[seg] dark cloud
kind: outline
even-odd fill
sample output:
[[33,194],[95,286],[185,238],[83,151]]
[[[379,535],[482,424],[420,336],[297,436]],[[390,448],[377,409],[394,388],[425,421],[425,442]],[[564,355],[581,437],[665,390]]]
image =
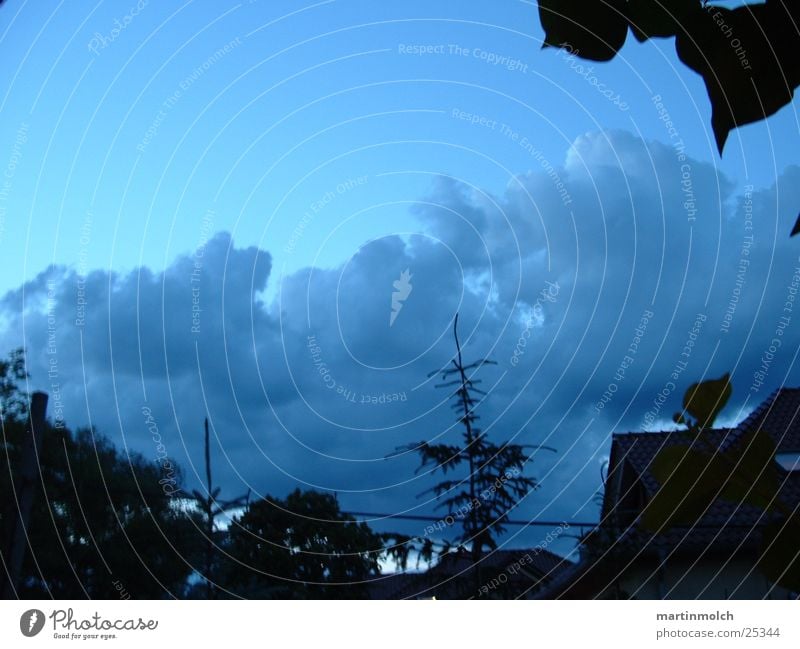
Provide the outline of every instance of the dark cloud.
[[[415,211],[421,234],[387,237],[366,243],[337,269],[309,268],[282,279],[275,300],[266,306],[259,298],[273,279],[268,251],[236,247],[228,234],[220,233],[194,254],[177,258],[162,274],[143,268],[124,274],[95,271],[83,279],[64,266],[51,268],[1,300],[4,345],[26,344],[33,386],[51,391],[57,383],[68,425],[94,424],[118,442],[154,457],[155,450],[140,408],[151,407],[171,457],[185,466],[192,487],[201,468],[201,425],[207,412],[214,424],[217,476],[231,496],[245,489],[282,494],[297,485],[338,491],[345,508],[385,512],[433,508],[415,497],[432,483],[430,476],[416,475],[413,454],[384,459],[396,447],[418,439],[454,439],[458,434],[446,396],[426,374],[448,362],[454,352],[450,327],[457,311],[466,358],[490,356],[499,364],[480,371],[489,395],[481,407],[484,427],[495,439],[556,446],[558,454],[537,453],[531,471],[542,480],[542,489],[525,500],[513,516],[592,520],[597,510],[592,501],[612,431],[667,425],[687,385],[701,378],[733,371],[734,395],[727,417],[737,419],[779,385],[798,382],[794,365],[800,316],[788,300],[800,250],[787,235],[793,221],[785,206],[800,203],[800,169],[788,168],[775,186],[746,194],[710,164],[687,158],[672,146],[641,140],[623,131],[581,135],[561,163],[550,162],[512,179],[501,197],[441,177]],[[408,269],[410,286],[392,323],[394,282]],[[757,385],[753,378],[775,338],[780,346]],[[86,299],[84,322],[77,326],[79,290]],[[541,532],[527,529],[513,544],[525,544]],[[385,524],[414,532],[410,523]],[[783,315],[790,323],[777,333]]]

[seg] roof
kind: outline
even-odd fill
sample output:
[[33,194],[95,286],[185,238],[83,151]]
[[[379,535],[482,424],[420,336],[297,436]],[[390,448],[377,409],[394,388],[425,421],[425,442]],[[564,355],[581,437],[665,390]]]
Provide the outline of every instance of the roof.
[[[800,448],[800,388],[781,388],[774,392],[757,408],[735,428],[716,428],[704,431],[701,436],[706,446],[723,450],[731,446],[744,434],[760,429],[771,436],[778,453],[797,452]],[[659,483],[650,471],[653,460],[661,449],[680,445],[691,446],[695,443],[694,435],[687,430],[650,433],[619,433],[612,436],[612,462],[617,463],[625,462],[635,470],[648,496],[654,495],[659,490]],[[735,515],[739,524],[750,526],[758,522],[762,512],[759,508],[740,506],[718,501],[707,514],[704,525],[722,525],[729,521],[730,516]],[[794,472],[785,474],[781,496],[784,501],[792,505],[800,504],[800,476]]]
[[[759,507],[716,500],[694,526],[675,527],[654,535],[631,526],[623,530],[611,528],[614,548],[621,551],[626,563],[632,559],[648,561],[655,555],[660,562],[667,553],[686,553],[697,559],[714,553],[729,557],[737,553],[750,553],[761,544],[761,527],[770,520]],[[780,388],[774,392],[736,427],[706,430],[701,434],[708,445],[724,450],[745,434],[759,429],[769,434],[775,444],[777,453],[800,453],[800,388]],[[678,445],[691,445],[695,438],[687,431],[662,431],[613,434],[609,465],[609,479],[615,471],[631,469],[647,499],[657,492],[659,484],[650,470],[653,460],[661,449]],[[539,598],[599,596],[605,588],[613,588],[619,573],[619,552],[603,555],[602,562],[588,557],[562,572],[537,594]],[[800,471],[784,472],[780,492],[780,499],[795,510],[800,505]],[[607,488],[603,508],[601,526],[596,530],[602,537],[611,517],[615,496],[612,488]]]
[[398,595],[412,589],[419,578],[419,574],[413,573],[392,573],[370,581],[368,585],[368,590],[370,599],[377,600],[381,600],[404,599]]
[[[474,571],[470,554],[465,551],[456,551],[444,555],[437,564],[424,573],[398,573],[375,582],[375,588],[370,587],[372,599],[400,599],[429,598],[435,595],[439,598],[468,598],[477,594],[474,585]],[[551,580],[575,564],[566,559],[543,548],[516,550],[498,550],[485,554],[480,563],[480,574],[483,582],[489,581],[502,573],[506,574],[504,594],[508,596],[524,596]]]
[[800,451],[800,388],[783,388],[776,390],[736,428],[747,431],[753,430],[759,427],[770,433],[776,443],[779,452],[793,452]]
[[[547,575],[556,570],[562,565],[565,558],[541,548],[534,549],[510,550],[496,550],[484,556],[481,561],[481,567],[489,569],[505,570],[516,563],[529,572],[539,575]],[[453,576],[470,569],[472,563],[470,554],[464,551],[447,553],[442,559],[432,570],[442,575]]]

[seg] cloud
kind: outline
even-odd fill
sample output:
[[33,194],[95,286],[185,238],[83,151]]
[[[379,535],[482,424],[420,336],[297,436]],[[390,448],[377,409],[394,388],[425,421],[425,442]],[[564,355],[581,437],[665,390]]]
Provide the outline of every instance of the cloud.
[[[591,497],[600,486],[599,467],[607,455],[611,432],[667,424],[689,383],[733,371],[734,397],[726,417],[747,413],[778,385],[798,383],[793,359],[799,343],[792,289],[800,249],[787,235],[793,219],[784,206],[800,203],[800,169],[788,168],[774,186],[746,192],[708,163],[688,158],[673,147],[614,131],[579,136],[560,163],[518,175],[499,197],[442,176],[415,210],[419,234],[390,236],[366,243],[337,268],[307,268],[282,279],[274,301],[264,305],[259,298],[273,278],[269,251],[237,247],[229,234],[221,232],[192,254],[179,257],[161,274],[142,267],[126,274],[96,270],[83,278],[67,267],[51,267],[0,301],[3,345],[26,344],[33,386],[58,393],[68,425],[93,424],[120,443],[154,457],[155,451],[141,408],[151,407],[172,458],[185,466],[192,487],[202,473],[202,419],[208,414],[214,427],[215,478],[232,497],[245,489],[281,494],[298,485],[338,491],[345,508],[384,512],[433,509],[433,504],[417,497],[434,479],[417,473],[414,454],[384,459],[396,447],[419,439],[455,440],[459,432],[444,391],[429,374],[453,358],[452,321],[460,313],[459,335],[467,359],[489,356],[498,363],[479,372],[488,395],[480,407],[481,425],[494,439],[556,446],[558,454],[537,453],[530,470],[543,484],[512,517],[591,520],[597,513]],[[390,327],[393,285],[408,268],[413,288]],[[754,378],[775,339],[781,342],[757,387]],[[510,542],[521,546],[539,533],[527,529]],[[413,525],[395,521],[384,525],[413,532]]]

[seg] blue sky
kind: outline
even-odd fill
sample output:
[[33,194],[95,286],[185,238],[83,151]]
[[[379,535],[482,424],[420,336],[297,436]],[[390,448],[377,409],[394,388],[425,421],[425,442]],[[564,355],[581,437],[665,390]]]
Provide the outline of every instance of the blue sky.
[[[6,220],[6,242],[28,241],[27,246],[3,246],[14,262],[2,280],[6,290],[31,277],[48,262],[74,263],[79,249],[76,235],[87,209],[95,215],[90,259],[93,267],[131,268],[142,262],[156,269],[195,245],[198,216],[215,207],[217,228],[233,231],[241,243],[267,243],[278,267],[298,268],[307,262],[300,254],[285,260],[277,253],[293,228],[292,214],[303,213],[311,201],[350,176],[370,175],[374,180],[327,211],[336,221],[380,201],[417,199],[428,179],[404,171],[450,174],[498,191],[510,175],[531,168],[530,156],[498,131],[452,118],[454,108],[505,124],[537,145],[553,163],[560,163],[576,135],[600,128],[622,128],[663,141],[666,133],[649,98],[660,93],[691,155],[714,161],[735,180],[765,184],[792,159],[798,130],[791,107],[766,123],[738,130],[721,160],[715,157],[708,129],[709,110],[700,78],[678,65],[670,42],[637,44],[633,38],[613,63],[594,65],[594,74],[633,108],[621,112],[574,69],[577,63],[554,51],[539,52],[541,37],[535,2],[370,3],[338,1],[315,4],[277,2],[145,4],[113,41],[88,49],[97,34],[108,39],[136,6],[105,2],[78,10],[63,4],[13,2],[3,9],[2,142],[13,143],[21,124],[29,126],[8,209],[24,218]],[[360,239],[395,230],[398,224],[420,227],[399,204],[362,218],[325,247],[322,263],[341,263]],[[184,90],[180,86],[220,48],[237,43]],[[520,61],[525,69],[512,71],[480,58],[483,52]],[[404,45],[443,45],[442,53],[400,54]],[[315,251],[323,239],[312,237],[326,228],[314,228],[306,244]],[[470,55],[451,54],[451,45],[471,50]],[[175,105],[163,104],[179,90]]]
[[[93,424],[117,442],[152,456],[153,447],[139,411],[146,404],[156,412],[171,452],[195,485],[203,410],[215,420],[222,476],[233,493],[245,486],[281,495],[296,485],[335,490],[353,510],[429,512],[433,505],[415,498],[430,478],[415,476],[413,458],[382,460],[396,445],[438,434],[453,436],[446,405],[424,376],[449,358],[451,318],[460,310],[470,355],[492,354],[501,364],[484,381],[496,385],[483,408],[496,438],[553,444],[560,453],[534,462],[543,487],[513,515],[592,520],[600,467],[613,430],[637,430],[672,371],[699,312],[707,319],[691,365],[656,421],[668,420],[688,382],[734,369],[733,421],[781,384],[798,384],[793,360],[798,336],[790,331],[760,391],[750,390],[764,351],[769,349],[800,251],[787,237],[798,211],[798,121],[792,104],[765,122],[734,130],[720,159],[710,129],[710,108],[701,78],[678,63],[671,41],[629,42],[614,61],[596,65],[542,47],[536,2],[305,2],[69,3],[8,0],[1,9],[0,162],[7,182],[1,201],[0,343],[28,345],[33,387],[52,390],[46,347],[49,312],[55,323],[64,414],[69,425]],[[655,313],[637,358],[602,413],[594,407],[613,379],[643,312]],[[326,387],[309,353],[308,336],[314,336],[338,385],[361,396],[405,394],[406,400],[380,404],[350,402]],[[394,326],[388,329],[392,284],[409,267],[414,288]],[[735,288],[745,236],[754,235],[744,286],[728,331],[721,326]],[[529,328],[526,318],[547,282],[559,284],[558,296]],[[191,332],[192,272],[198,263],[202,334]],[[516,367],[508,361],[527,327],[532,342]],[[85,324],[75,325],[79,285],[87,300]],[[536,542],[531,530],[512,544]]]

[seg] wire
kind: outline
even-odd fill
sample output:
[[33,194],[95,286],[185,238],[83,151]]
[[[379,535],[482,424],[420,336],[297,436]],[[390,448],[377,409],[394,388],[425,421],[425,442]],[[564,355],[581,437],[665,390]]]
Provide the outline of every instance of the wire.
[[[381,519],[396,519],[437,522],[445,520],[449,516],[433,516],[363,512],[341,511],[344,515],[363,517],[370,519],[358,522],[374,522]],[[507,520],[502,522],[502,526],[506,525],[528,527],[558,527],[597,528],[601,526],[599,522],[540,521]],[[736,524],[728,524],[724,525],[714,524],[689,524],[685,525],[675,525],[671,528],[712,529],[756,529],[760,525]],[[459,517],[453,515],[449,515],[454,519]]]
[[[433,516],[398,514],[393,514],[362,512],[343,511],[342,514],[353,516],[366,517],[372,519],[393,518],[398,519],[435,522],[444,520],[447,516]],[[597,527],[598,522],[578,522],[556,521],[531,521],[507,520],[502,522],[502,525],[522,526],[577,527]],[[452,519],[456,517],[451,515]]]

